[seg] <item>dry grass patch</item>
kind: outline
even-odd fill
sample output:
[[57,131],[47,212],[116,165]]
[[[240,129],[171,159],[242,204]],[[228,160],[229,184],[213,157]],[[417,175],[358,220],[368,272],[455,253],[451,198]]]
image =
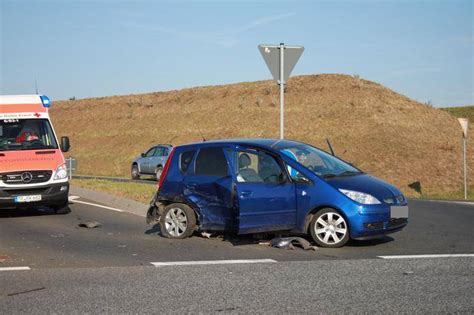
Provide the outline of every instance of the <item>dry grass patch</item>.
[[[443,194],[458,191],[462,186],[462,155],[459,123],[449,113],[414,101],[373,82],[345,75],[327,74],[294,77],[289,80],[286,92],[286,137],[326,148],[325,138],[330,137],[337,154],[368,172],[380,177],[396,185],[411,196],[418,195],[407,186],[413,182],[420,181],[424,195]],[[129,176],[131,160],[152,144],[170,142],[176,145],[201,140],[201,134],[207,139],[216,139],[246,137],[279,137],[279,121],[278,88],[272,80],[219,86],[199,87],[174,91],[135,95],[118,96],[59,102],[53,105],[51,112],[58,134],[70,136],[72,145],[71,155],[78,159],[80,174]],[[469,154],[469,169],[474,170],[474,154]]]

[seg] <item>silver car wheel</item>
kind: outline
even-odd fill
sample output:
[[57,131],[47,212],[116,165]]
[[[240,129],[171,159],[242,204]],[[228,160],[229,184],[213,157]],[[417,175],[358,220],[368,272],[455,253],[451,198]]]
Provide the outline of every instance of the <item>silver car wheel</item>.
[[162,174],[163,170],[161,167],[157,167],[159,168],[156,168],[155,172],[156,176],[156,179],[159,180]]
[[178,237],[184,234],[187,228],[187,219],[186,214],[182,209],[178,208],[171,208],[167,213],[165,217],[165,226],[168,233],[172,236]]
[[138,168],[135,164],[132,168],[132,176],[136,177],[137,175],[138,177]]
[[346,235],[348,231],[346,222],[343,217],[339,214],[335,212],[328,212],[323,214],[316,220],[316,224],[314,224],[314,228],[315,234],[320,241],[326,244],[333,245],[338,243],[342,241]]

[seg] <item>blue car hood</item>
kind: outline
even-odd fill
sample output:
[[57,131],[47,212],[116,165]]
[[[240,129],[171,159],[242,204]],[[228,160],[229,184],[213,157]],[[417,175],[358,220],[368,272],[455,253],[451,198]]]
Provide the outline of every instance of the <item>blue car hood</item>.
[[402,194],[396,187],[368,174],[362,174],[360,175],[347,176],[335,177],[326,179],[326,182],[332,186],[337,189],[343,189],[356,191],[369,194],[375,197],[380,200],[387,198],[398,196]]

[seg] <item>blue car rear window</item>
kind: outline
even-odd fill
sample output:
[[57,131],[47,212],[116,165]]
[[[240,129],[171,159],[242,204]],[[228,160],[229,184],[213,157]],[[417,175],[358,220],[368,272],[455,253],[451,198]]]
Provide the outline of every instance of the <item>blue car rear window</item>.
[[227,161],[222,148],[218,147],[210,147],[208,148],[202,148],[199,152],[196,160],[195,171],[195,175],[220,176],[224,177],[228,175],[228,170]]

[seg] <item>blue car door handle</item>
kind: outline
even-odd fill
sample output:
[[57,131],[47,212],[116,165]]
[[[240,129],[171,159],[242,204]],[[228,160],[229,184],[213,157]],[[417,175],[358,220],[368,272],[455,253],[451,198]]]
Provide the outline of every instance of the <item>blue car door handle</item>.
[[241,194],[242,197],[246,197],[251,196],[252,192],[250,191],[242,191]]
[[194,187],[198,185],[198,183],[196,182],[189,182],[188,185],[192,187]]

